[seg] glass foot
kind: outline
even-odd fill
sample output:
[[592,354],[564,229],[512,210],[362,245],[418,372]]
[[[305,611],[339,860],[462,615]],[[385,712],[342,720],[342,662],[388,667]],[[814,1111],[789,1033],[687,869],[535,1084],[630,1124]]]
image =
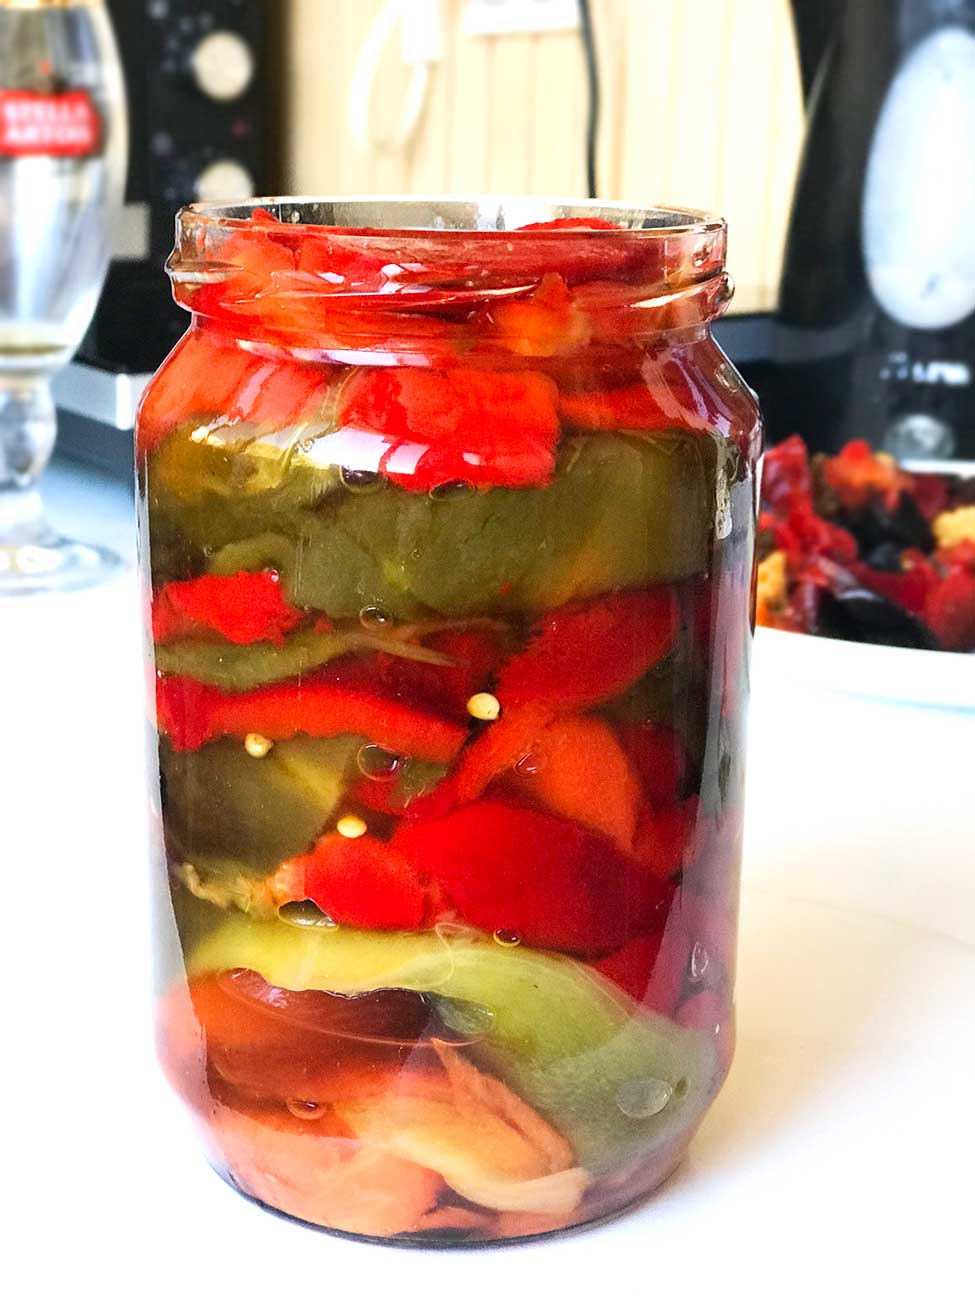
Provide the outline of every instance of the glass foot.
[[71,591],[98,585],[117,575],[123,566],[120,558],[106,549],[49,535],[42,541],[7,544],[0,543],[0,596]]
[[8,493],[0,492],[0,596],[73,591],[101,584],[120,573],[123,567],[121,559],[108,549],[63,538],[47,523],[39,495],[34,491]]

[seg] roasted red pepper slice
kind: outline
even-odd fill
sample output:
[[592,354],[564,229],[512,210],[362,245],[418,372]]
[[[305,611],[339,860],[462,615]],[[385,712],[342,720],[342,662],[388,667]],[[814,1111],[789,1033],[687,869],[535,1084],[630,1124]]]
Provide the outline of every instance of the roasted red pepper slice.
[[[956,542],[950,546],[939,548],[935,554],[935,560],[942,570],[948,573],[955,571],[963,571],[975,577],[975,541],[966,539]],[[906,560],[917,556],[919,552],[906,552],[903,558]]]
[[617,432],[621,430],[660,431],[685,425],[687,403],[677,403],[669,390],[651,388],[641,383],[621,388],[585,393],[564,393],[560,401],[560,415],[569,428],[589,432]]
[[334,306],[347,312],[350,297],[359,293],[379,294],[389,281],[389,259],[364,253],[357,232],[318,227],[313,230],[291,226],[262,211],[255,214],[252,225],[261,229],[235,232],[224,246],[223,259],[236,269],[224,280],[198,289],[193,304],[201,313],[239,323],[241,317],[248,318],[247,332],[252,335],[260,325],[278,334],[320,330]]
[[408,859],[387,843],[368,835],[353,840],[338,834],[329,834],[318,841],[311,853],[293,860],[289,865],[303,873],[303,893],[337,923],[373,930],[418,930],[433,922],[437,909],[436,892]]
[[619,230],[623,228],[616,223],[596,217],[587,217],[573,218],[565,217],[542,222],[529,223],[517,228],[518,232],[534,231],[539,232],[565,230]]
[[855,537],[843,528],[829,522],[816,514],[811,502],[799,500],[786,516],[779,517],[770,512],[763,512],[760,518],[760,528],[773,536],[775,548],[785,551],[793,571],[801,571],[804,564],[815,557],[824,556],[847,565],[857,558],[858,548]]
[[824,477],[843,507],[854,510],[866,505],[872,497],[881,497],[889,509],[893,510],[901,493],[910,491],[912,486],[911,476],[900,470],[892,458],[877,455],[865,440],[850,441],[836,456],[827,459],[824,464]]
[[432,793],[413,802],[406,811],[409,817],[442,816],[458,805],[471,802],[479,797],[495,779],[513,770],[518,762],[529,754],[537,737],[552,720],[555,712],[549,704],[538,703],[506,711],[498,720],[490,724],[463,753],[455,770],[439,784]]
[[257,424],[267,424],[277,430],[316,412],[323,404],[331,378],[335,372],[333,367],[307,364],[281,359],[257,358],[236,400],[230,405],[229,418]]
[[423,638],[424,646],[443,655],[451,661],[450,665],[435,666],[380,653],[371,662],[378,682],[398,698],[423,709],[428,709],[465,723],[469,722],[466,706],[471,696],[487,689],[503,655],[503,632],[489,628],[469,628],[443,631]]
[[557,715],[601,704],[627,688],[670,651],[676,631],[679,610],[676,597],[668,587],[651,591],[619,594],[591,603],[568,606],[546,615],[537,626],[533,640],[501,672],[496,694],[503,706],[501,715],[466,749],[455,772],[443,781],[433,794],[410,805],[409,816],[439,816],[455,806],[478,798],[495,779],[505,774],[530,753],[534,743]]
[[255,296],[274,284],[274,276],[295,271],[297,260],[296,250],[288,241],[277,237],[277,231],[286,232],[287,228],[265,210],[257,210],[247,228],[233,231],[224,241],[219,258],[227,267],[222,279],[215,283],[202,285],[195,296],[199,309],[204,315],[219,314],[233,318],[235,304]]
[[286,359],[262,357],[237,347],[232,340],[213,329],[196,328],[188,332],[162,368],[141,407],[138,419],[140,449],[151,453],[174,427],[173,413],[178,411],[181,419],[210,415],[219,417],[222,424],[245,422],[282,428],[322,407],[336,368]]
[[387,278],[382,274],[384,263],[379,259],[367,256],[357,250],[354,240],[343,240],[340,234],[330,238],[325,232],[315,232],[313,237],[305,239],[299,247],[297,267],[298,271],[307,275],[328,276],[337,289],[367,291],[371,287],[376,287]]
[[955,568],[929,593],[925,605],[925,619],[944,649],[952,651],[966,651],[975,650],[975,576],[962,568]]
[[676,875],[685,865],[692,847],[698,812],[698,801],[695,796],[685,801],[662,808],[645,811],[638,825],[634,842],[634,853],[654,876],[666,878]]
[[647,934],[642,934],[630,940],[616,952],[594,963],[596,969],[640,1003],[646,995],[650,985],[664,933],[663,929]]
[[381,472],[408,491],[427,491],[454,481],[479,486],[529,487],[546,485],[553,475],[559,426],[556,410],[557,390],[551,378],[534,372],[499,373],[457,369],[441,372],[418,368],[368,368],[356,375],[341,393],[338,414],[340,430],[333,438],[342,448],[342,460],[357,469]]
[[721,427],[733,409],[735,427],[747,428],[748,423],[738,398],[727,408],[721,395],[708,386],[708,375],[696,375],[685,358],[679,359],[671,353],[643,358],[641,379],[627,385],[584,392],[563,392],[560,399],[560,416],[568,428],[585,432],[658,432],[670,429],[683,429],[705,432]]
[[155,643],[159,644],[208,632],[215,632],[229,642],[242,645],[268,640],[278,644],[302,621],[304,615],[286,603],[275,571],[241,572],[233,576],[209,575],[186,581],[167,583],[155,596],[152,607],[152,630]]
[[[587,391],[572,391],[573,376],[566,377],[571,390],[563,389],[559,412],[566,427],[580,431],[648,433],[679,429],[714,436],[714,431],[738,430],[738,440],[748,455],[750,445],[757,438],[759,414],[754,396],[745,384],[732,379],[720,387],[714,381],[714,372],[726,359],[713,343],[699,355],[695,349],[674,347],[644,352],[632,381],[612,387],[601,386]],[[576,290],[575,301],[580,310],[593,312],[593,339],[619,342],[625,345],[620,357],[628,356],[625,346],[633,330],[625,308],[605,303],[605,314],[601,310],[602,285]],[[697,320],[702,304],[677,300],[664,310],[673,317],[685,314]],[[655,328],[665,328],[666,321],[655,321]]]
[[673,590],[663,587],[647,591],[619,593],[590,603],[565,606],[544,616],[525,650],[510,660],[500,676],[496,695],[505,707],[545,702],[558,711],[593,707],[624,691],[670,652],[677,631],[678,603]]
[[912,483],[911,492],[922,516],[930,522],[948,507],[950,496],[950,481],[947,476],[929,473],[922,473],[909,475]]
[[231,235],[224,245],[224,260],[233,264],[254,268],[255,273],[261,277],[262,282],[276,271],[289,269],[295,265],[295,234],[287,224],[282,222],[266,209],[258,208],[251,215],[251,226],[264,227],[264,233],[258,238],[251,232],[240,231]]
[[586,345],[590,338],[590,327],[585,313],[581,311],[561,275],[549,274],[544,276],[536,289],[524,298],[490,304],[473,318],[472,325],[485,335],[501,343],[513,353],[526,356],[551,357],[572,352]]
[[365,689],[317,681],[277,685],[240,693],[227,693],[184,677],[157,678],[156,696],[159,727],[176,750],[193,750],[222,735],[243,738],[253,732],[273,740],[284,740],[299,734],[321,737],[347,734],[364,736],[392,752],[433,762],[451,762],[468,734],[461,726]]
[[649,801],[656,807],[673,804],[678,800],[686,776],[687,758],[681,739],[673,729],[648,721],[618,725],[617,735],[638,776]]
[[[618,952],[596,964],[597,969],[649,1008],[673,1016],[678,1005],[684,1006],[688,998],[712,991],[725,981],[734,961],[735,922],[732,914],[722,919],[715,901],[683,889],[676,890],[670,905],[665,931],[633,938]],[[720,1015],[708,1026],[713,1029]]]
[[570,716],[551,721],[534,739],[528,751],[506,778],[506,789],[561,816],[606,835],[626,853],[632,849],[642,798],[640,782],[617,738],[607,723],[596,717]]
[[661,924],[672,889],[618,849],[611,840],[562,818],[486,799],[457,810],[443,818],[401,825],[390,843],[420,871],[431,878],[463,920],[479,928],[535,946],[588,956],[606,954],[620,948],[633,933]]
[[690,940],[682,928],[671,919],[664,930],[635,937],[617,952],[596,963],[596,969],[644,1006],[663,1015],[672,1016],[680,1000],[686,981],[691,949]]
[[849,563],[850,572],[867,588],[919,616],[923,616],[927,599],[938,583],[938,577],[930,562],[920,551],[913,550],[902,553],[901,561],[904,566],[900,572],[886,572],[860,562]]
[[[240,971],[197,979],[171,993],[161,1006],[160,1049],[164,1067],[181,1093],[210,1110],[212,1085],[231,1085],[239,1093],[280,1102],[298,1098],[318,1101],[324,1108],[328,1102],[379,1095],[388,1089],[402,1065],[403,1044],[417,1054],[410,1063],[427,1078],[435,1068],[435,1057],[423,1037],[430,1020],[429,1005],[416,995],[394,990],[348,999],[316,991],[293,992],[268,986],[255,972]],[[200,1046],[200,1030],[205,1034],[208,1086],[203,1082]],[[327,1123],[327,1116],[318,1115],[315,1124]]]
[[[614,222],[594,217],[558,218],[547,222],[529,223],[512,232],[514,237],[500,247],[496,256],[505,259],[498,269],[509,275],[540,276],[554,272],[560,274],[569,285],[625,279],[629,283],[654,284],[663,278],[666,244],[652,235],[640,238],[633,231]],[[588,231],[595,238],[585,238]]]
[[766,451],[762,474],[762,503],[780,512],[788,512],[798,503],[811,501],[813,485],[808,453],[805,443],[799,435],[793,435]]
[[253,355],[236,346],[233,340],[211,329],[195,327],[186,333],[157,374],[140,407],[137,424],[139,449],[151,453],[175,427],[174,412],[181,419],[200,414],[223,412],[232,404],[254,362]]

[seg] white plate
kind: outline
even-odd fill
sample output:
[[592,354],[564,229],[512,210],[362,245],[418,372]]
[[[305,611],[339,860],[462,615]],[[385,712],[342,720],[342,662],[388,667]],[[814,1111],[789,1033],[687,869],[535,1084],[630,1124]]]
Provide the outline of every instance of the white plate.
[[756,672],[797,688],[823,690],[898,704],[910,704],[962,710],[975,710],[975,655],[871,645],[762,628],[756,634],[755,657]]

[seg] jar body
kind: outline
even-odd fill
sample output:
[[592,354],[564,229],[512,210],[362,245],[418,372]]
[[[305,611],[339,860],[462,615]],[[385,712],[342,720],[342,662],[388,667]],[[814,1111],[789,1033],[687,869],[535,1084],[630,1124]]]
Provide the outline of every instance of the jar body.
[[678,1162],[729,1067],[733,1036],[733,981],[759,424],[754,404],[702,325],[597,346],[589,335],[552,347],[552,280],[511,298],[505,347],[457,349],[454,326],[486,301],[421,314],[438,325],[415,347],[373,330],[367,347],[278,333],[258,290],[236,301],[262,303],[260,328],[201,314],[148,393],[139,422],[142,554],[151,603],[161,869],[170,886],[160,914],[159,1050],[168,1076],[197,1117],[213,1163],[249,1196],[307,1222],[364,1236],[439,1244],[521,1238],[609,1216],[656,1186]]

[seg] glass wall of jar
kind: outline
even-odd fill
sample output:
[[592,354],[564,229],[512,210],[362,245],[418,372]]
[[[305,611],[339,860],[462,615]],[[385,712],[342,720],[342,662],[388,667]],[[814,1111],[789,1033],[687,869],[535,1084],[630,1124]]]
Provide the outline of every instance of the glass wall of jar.
[[212,1161],[249,1197],[312,1224],[373,1238],[445,1243],[515,1239],[609,1216],[657,1186],[674,1169],[727,1072],[733,1041],[733,984],[757,467],[762,433],[756,403],[708,332],[729,298],[723,222],[693,213],[526,201],[279,201],[243,208],[192,207],[181,216],[171,277],[193,324],[146,394],[138,429],[142,550],[149,611],[160,857],[169,887],[160,915],[159,1051],[170,1080],[195,1113]]

